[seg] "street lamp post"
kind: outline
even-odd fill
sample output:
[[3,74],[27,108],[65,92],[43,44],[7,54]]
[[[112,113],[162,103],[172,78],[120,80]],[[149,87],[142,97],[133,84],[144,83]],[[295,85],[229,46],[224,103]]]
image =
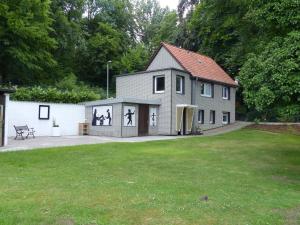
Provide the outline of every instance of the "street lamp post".
[[111,60],[107,62],[107,100],[109,97],[109,64],[113,62]]

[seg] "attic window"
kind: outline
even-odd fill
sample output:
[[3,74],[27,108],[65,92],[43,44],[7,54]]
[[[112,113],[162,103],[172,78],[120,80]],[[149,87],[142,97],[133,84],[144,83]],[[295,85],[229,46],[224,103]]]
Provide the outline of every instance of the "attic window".
[[202,63],[199,59],[198,62],[200,65]]

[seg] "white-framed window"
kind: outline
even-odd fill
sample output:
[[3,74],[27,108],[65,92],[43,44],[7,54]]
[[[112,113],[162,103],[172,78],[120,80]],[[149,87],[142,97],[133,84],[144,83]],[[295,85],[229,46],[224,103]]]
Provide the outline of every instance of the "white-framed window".
[[209,120],[210,124],[215,124],[215,111],[214,110],[210,110],[210,122]]
[[155,76],[154,79],[154,93],[164,93],[165,89],[165,76]]
[[184,94],[184,77],[182,76],[177,75],[176,78],[176,93],[180,94]]
[[222,119],[222,123],[225,124],[229,124],[230,122],[230,113],[228,112],[223,112]]
[[198,123],[204,124],[204,110],[199,110],[198,113]]
[[208,97],[212,97],[213,95],[212,84],[210,83],[201,83],[201,96]]
[[229,87],[225,86],[223,86],[222,89],[222,97],[223,99],[227,99],[228,101],[229,97]]

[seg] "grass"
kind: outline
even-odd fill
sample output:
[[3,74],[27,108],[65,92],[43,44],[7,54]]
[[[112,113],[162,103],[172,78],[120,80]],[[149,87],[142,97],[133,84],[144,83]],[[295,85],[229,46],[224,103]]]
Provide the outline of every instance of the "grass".
[[[31,225],[40,224],[99,224],[126,225],[137,224],[162,225],[175,224],[186,225],[201,224],[256,225],[299,224],[300,202],[300,136],[274,133],[249,129],[242,130],[213,137],[201,137],[142,143],[117,143],[58,148],[20,152],[0,153],[0,224],[8,225],[13,224]],[[200,200],[207,195],[208,201]]]

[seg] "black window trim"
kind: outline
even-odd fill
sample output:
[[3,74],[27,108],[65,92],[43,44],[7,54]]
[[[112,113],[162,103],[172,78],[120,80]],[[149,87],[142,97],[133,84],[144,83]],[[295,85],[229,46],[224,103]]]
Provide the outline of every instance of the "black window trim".
[[[176,75],[176,81],[175,88],[176,94],[179,94],[184,95],[185,93],[185,77],[181,75]],[[181,91],[177,91],[177,77],[181,78],[181,86],[182,84],[181,88],[182,90]]]
[[[205,116],[204,118],[205,110],[201,109],[199,109],[198,112],[198,123],[203,124],[204,124],[204,120]],[[201,122],[199,119],[200,119],[200,110],[202,113],[201,118]]]
[[[228,86],[223,85],[222,88],[222,99],[225,100],[230,100],[230,87]],[[226,97],[224,97],[224,91],[225,87],[228,91],[227,94],[228,95],[226,99]]]
[[[156,75],[154,76],[153,77],[153,94],[161,94],[165,93],[166,86],[165,75]],[[162,91],[158,91],[156,90],[156,86],[157,82],[156,79],[160,77],[163,77],[164,79],[164,90]]]
[[[223,111],[222,114],[222,123],[223,125],[227,125],[230,124],[230,112],[226,111]],[[224,114],[227,114],[227,122],[225,123],[223,119],[224,118]]]
[[[201,82],[200,85],[200,93],[201,97],[214,98],[214,83],[210,82]],[[204,92],[204,88],[205,84],[209,84],[211,87],[211,95],[205,95]],[[202,92],[203,89],[203,94]]]
[[[209,123],[211,124],[215,124],[215,119],[216,111],[214,110],[210,110],[210,114]],[[213,120],[211,120],[211,113],[214,113],[212,114],[213,116]]]

